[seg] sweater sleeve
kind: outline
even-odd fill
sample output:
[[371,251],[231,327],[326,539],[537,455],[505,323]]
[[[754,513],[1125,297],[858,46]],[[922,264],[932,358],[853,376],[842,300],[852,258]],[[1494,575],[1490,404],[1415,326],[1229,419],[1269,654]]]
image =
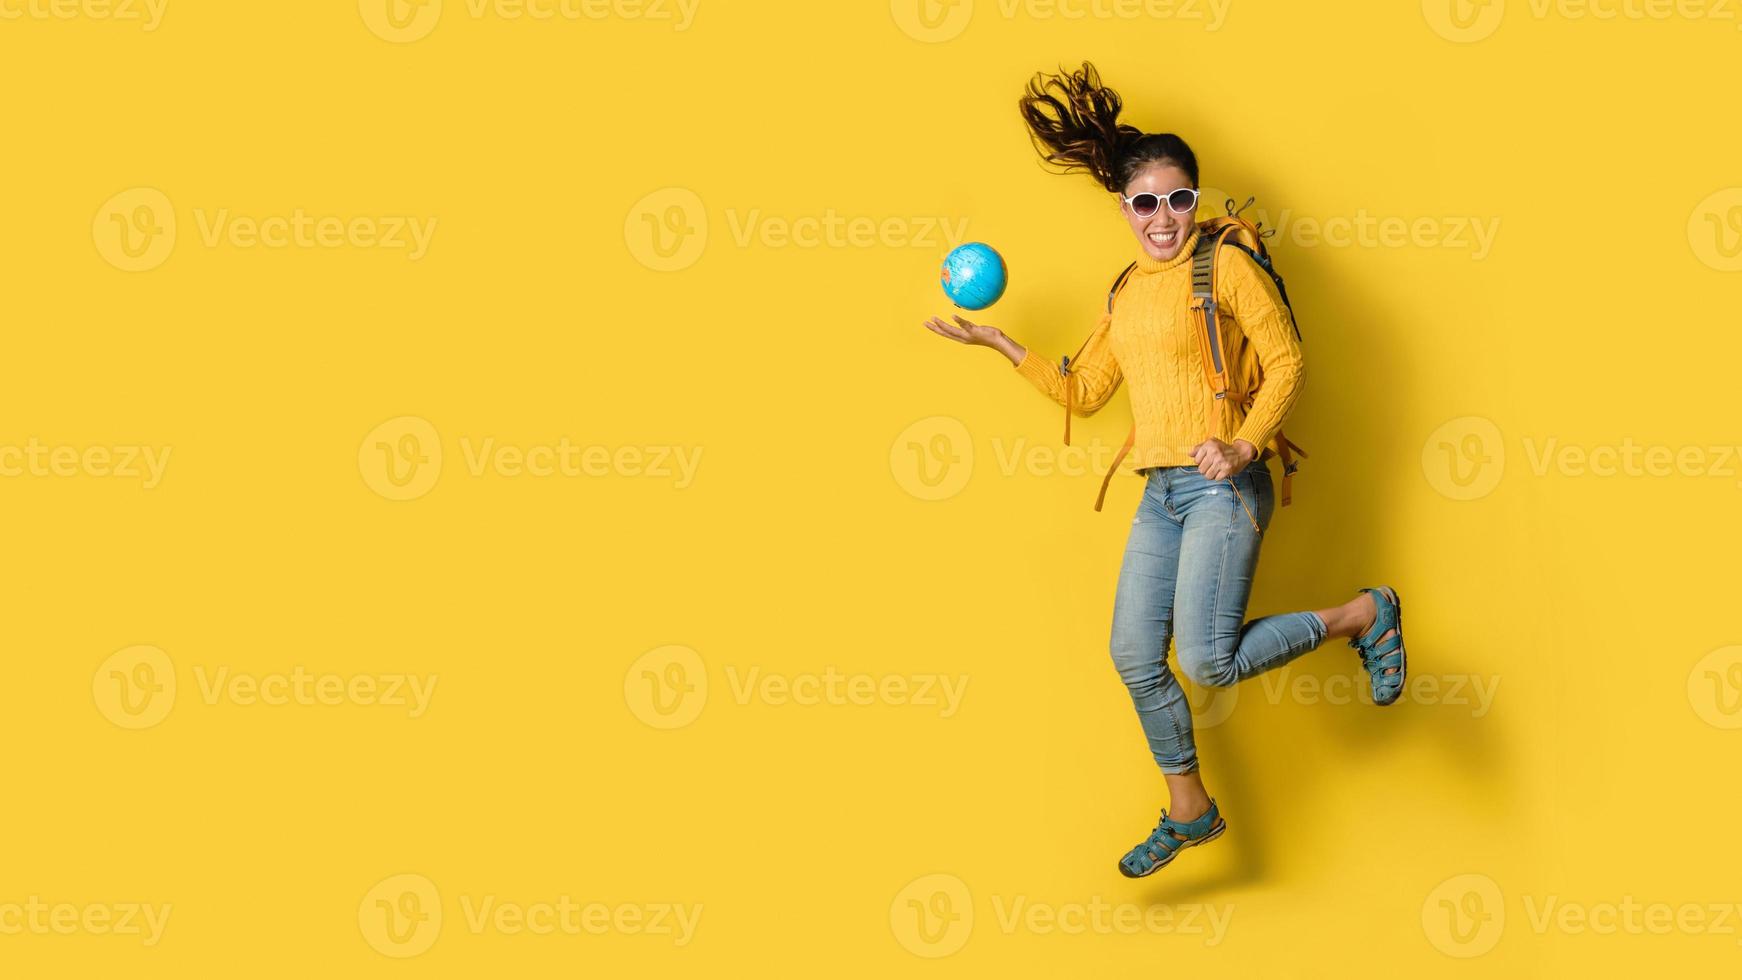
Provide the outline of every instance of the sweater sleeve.
[[1270,276],[1244,251],[1227,247],[1220,256],[1222,284],[1218,300],[1229,311],[1256,354],[1264,375],[1253,396],[1252,405],[1234,438],[1247,441],[1262,451],[1274,438],[1298,400],[1304,379],[1304,360],[1296,329],[1290,314]]
[[1030,348],[1015,369],[1039,390],[1061,405],[1067,404],[1067,385],[1074,389],[1070,403],[1075,413],[1081,417],[1091,416],[1108,402],[1122,381],[1122,372],[1112,352],[1110,337],[1111,317],[1103,316],[1078,357],[1071,363],[1069,376],[1061,374],[1058,364],[1036,356]]

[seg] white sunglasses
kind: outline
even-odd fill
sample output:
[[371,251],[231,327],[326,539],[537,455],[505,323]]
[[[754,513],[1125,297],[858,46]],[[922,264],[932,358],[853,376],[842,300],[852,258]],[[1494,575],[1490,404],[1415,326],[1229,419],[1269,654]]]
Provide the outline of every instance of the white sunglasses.
[[[1150,192],[1142,192],[1130,197],[1121,197],[1124,205],[1130,208],[1133,214],[1141,218],[1153,217],[1159,210],[1163,200],[1163,196]],[[1188,214],[1196,211],[1199,199],[1199,190],[1192,188],[1181,188],[1171,192],[1164,198],[1171,212],[1178,214]]]

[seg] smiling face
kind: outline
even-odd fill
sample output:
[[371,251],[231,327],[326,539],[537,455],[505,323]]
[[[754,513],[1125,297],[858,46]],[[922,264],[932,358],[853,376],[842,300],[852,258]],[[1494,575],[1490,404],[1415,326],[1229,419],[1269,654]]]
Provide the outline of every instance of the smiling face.
[[1178,255],[1196,220],[1196,210],[1185,214],[1175,213],[1165,202],[1168,195],[1178,189],[1196,187],[1184,170],[1170,163],[1159,162],[1140,170],[1126,186],[1123,192],[1124,197],[1129,198],[1141,193],[1153,193],[1163,198],[1163,204],[1154,214],[1147,217],[1139,217],[1129,205],[1122,205],[1122,212],[1147,255],[1157,261],[1166,262]]

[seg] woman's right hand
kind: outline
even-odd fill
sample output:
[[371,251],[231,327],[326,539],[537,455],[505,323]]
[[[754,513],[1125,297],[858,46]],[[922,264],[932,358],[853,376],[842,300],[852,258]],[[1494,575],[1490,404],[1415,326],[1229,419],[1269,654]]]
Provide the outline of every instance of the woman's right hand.
[[1002,353],[1014,364],[1020,364],[1027,350],[994,326],[973,323],[960,315],[953,315],[954,323],[947,322],[941,317],[933,317],[923,322],[926,328],[939,335],[965,345],[990,347]]

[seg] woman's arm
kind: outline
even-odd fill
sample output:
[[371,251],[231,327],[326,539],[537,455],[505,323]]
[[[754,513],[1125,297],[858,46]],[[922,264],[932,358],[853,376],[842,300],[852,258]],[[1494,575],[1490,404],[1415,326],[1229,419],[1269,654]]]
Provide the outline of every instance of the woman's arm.
[[1236,444],[1242,440],[1259,450],[1271,443],[1298,400],[1304,380],[1304,359],[1292,317],[1268,274],[1249,256],[1236,248],[1225,248],[1218,257],[1223,285],[1218,300],[1229,311],[1255,351],[1264,375],[1243,423],[1235,437]]
[[1071,362],[1068,376],[1061,373],[1058,364],[1045,361],[994,327],[974,323],[955,315],[953,324],[935,316],[924,323],[927,328],[938,334],[965,344],[985,346],[998,350],[1039,390],[1061,405],[1069,404],[1075,414],[1084,417],[1094,414],[1108,402],[1122,381],[1122,373],[1112,353],[1110,339],[1110,318],[1103,317],[1076,359]]

